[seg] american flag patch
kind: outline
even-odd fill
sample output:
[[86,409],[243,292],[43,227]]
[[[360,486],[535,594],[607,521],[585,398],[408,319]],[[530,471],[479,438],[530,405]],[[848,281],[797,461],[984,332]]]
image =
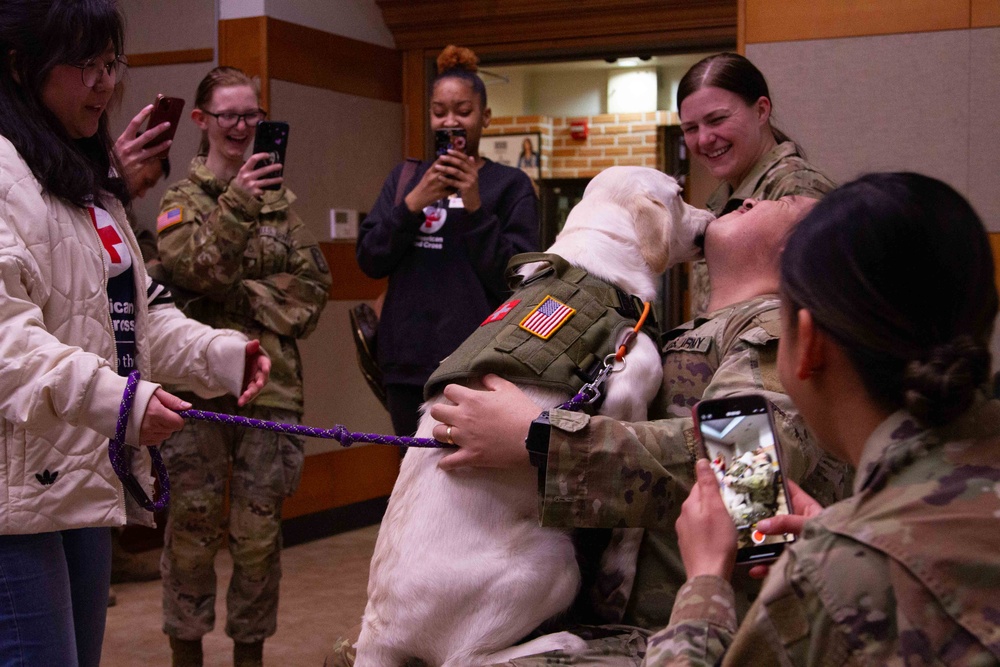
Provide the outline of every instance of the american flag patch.
[[521,299],[515,299],[505,303],[498,308],[488,317],[482,322],[480,326],[486,325],[486,324],[501,320],[508,314],[520,303]]
[[546,340],[554,334],[576,311],[572,308],[547,295],[543,301],[522,320],[519,326],[526,331]]
[[161,232],[173,225],[179,223],[183,220],[183,216],[182,207],[174,207],[161,213],[157,218],[157,233]]

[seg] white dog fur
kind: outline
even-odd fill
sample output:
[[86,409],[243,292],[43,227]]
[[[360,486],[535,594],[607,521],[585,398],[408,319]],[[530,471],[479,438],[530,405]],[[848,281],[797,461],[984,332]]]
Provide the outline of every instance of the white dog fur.
[[[512,646],[546,620],[567,610],[578,591],[580,575],[568,531],[539,526],[536,469],[464,469],[444,473],[436,464],[449,450],[411,448],[406,455],[381,526],[371,565],[367,606],[357,647],[356,667],[399,667],[412,660],[435,666],[462,667],[490,664],[557,649],[577,651],[584,641],[569,633],[548,634],[521,645]],[[548,251],[648,302],[656,297],[656,278],[671,265],[697,257],[695,238],[703,233],[712,215],[683,203],[677,182],[659,171],[640,167],[612,167],[598,174],[587,187],[580,203],[570,212],[564,229]],[[643,333],[629,350],[624,370],[612,373],[604,388],[606,397],[600,413],[625,421],[641,421],[661,382],[662,367],[657,345]],[[545,410],[571,398],[554,390],[521,386]],[[416,436],[430,439],[435,422],[429,415],[430,406],[445,399],[440,395],[426,402]],[[539,267],[536,263],[520,269],[526,277]]]

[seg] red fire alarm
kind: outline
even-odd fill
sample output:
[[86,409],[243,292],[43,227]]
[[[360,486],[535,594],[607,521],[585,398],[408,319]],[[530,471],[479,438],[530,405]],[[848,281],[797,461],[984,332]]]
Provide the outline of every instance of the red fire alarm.
[[589,128],[587,119],[577,119],[570,122],[570,133],[572,138],[578,140],[586,140],[589,134]]

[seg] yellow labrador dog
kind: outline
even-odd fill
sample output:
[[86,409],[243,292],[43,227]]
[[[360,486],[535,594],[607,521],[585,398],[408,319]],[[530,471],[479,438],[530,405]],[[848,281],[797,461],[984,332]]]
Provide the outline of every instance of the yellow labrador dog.
[[[371,565],[367,605],[357,646],[356,667],[397,667],[414,664],[450,667],[474,667],[558,649],[572,651],[581,647],[584,641],[570,633],[557,633],[512,646],[545,621],[565,611],[573,602],[581,580],[569,532],[538,525],[536,470],[471,469],[443,472],[436,465],[450,450],[410,449],[406,455],[381,526]],[[680,187],[671,177],[650,168],[613,166],[597,175],[588,186],[580,203],[570,212],[565,227],[548,252],[647,302],[656,298],[656,280],[669,266],[698,257],[696,242],[713,216],[683,203]],[[661,384],[662,366],[656,343],[641,333],[629,350],[625,368],[608,376],[601,413],[626,421],[642,421],[648,405]],[[536,386],[521,386],[544,410],[570,399],[566,393]],[[444,398],[438,395],[426,403],[416,436],[430,439],[435,422],[430,416],[430,406]],[[519,269],[526,280],[544,264],[534,263]]]

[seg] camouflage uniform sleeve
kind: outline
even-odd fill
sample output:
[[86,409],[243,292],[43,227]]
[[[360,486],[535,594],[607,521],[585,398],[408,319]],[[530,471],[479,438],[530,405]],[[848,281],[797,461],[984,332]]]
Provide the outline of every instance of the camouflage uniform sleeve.
[[[692,418],[682,417],[628,424],[604,417],[554,410],[549,413],[552,427],[541,508],[542,524],[566,527],[655,527],[672,517],[688,494],[694,477],[693,464],[698,452]],[[703,398],[720,398],[749,393],[761,393],[773,406],[785,473],[821,503],[828,504],[842,497],[850,488],[851,478],[845,466],[834,461],[818,447],[779,382],[776,366],[777,338],[758,328],[731,347],[706,388]]]
[[649,667],[665,665],[716,665],[731,643],[737,629],[736,608],[732,586],[722,578],[711,576],[699,576],[685,583],[678,593],[668,626],[651,637],[647,645],[647,652],[643,665]]
[[260,200],[236,188],[228,188],[218,199],[216,205],[207,210],[200,210],[196,200],[184,190],[198,187],[185,181],[168,189],[161,202],[161,214],[179,207],[182,217],[181,221],[162,230],[158,236],[158,247],[162,261],[170,275],[172,283],[182,288],[222,300],[233,285],[243,278],[243,258],[250,235],[250,223],[259,215],[262,205]]
[[[831,583],[822,573],[822,561],[807,556],[799,560],[793,550],[788,551],[773,567],[758,598],[735,634],[735,611],[732,606],[733,590],[715,577],[698,577],[680,590],[669,626],[652,637],[644,666],[661,667],[668,665],[809,665],[819,667],[839,667],[847,663],[851,654],[844,628],[837,624],[821,601],[819,590]],[[853,622],[863,624],[863,619],[859,618]]]
[[249,311],[258,322],[268,329],[280,335],[303,339],[314,330],[328,298],[328,290],[332,281],[328,267],[317,243],[296,214],[290,209],[288,215],[292,246],[289,251],[287,272],[277,273],[255,280],[245,279],[243,284],[249,303]]
[[835,183],[799,158],[780,165],[769,173],[759,187],[759,199],[776,200],[782,197],[796,195],[820,199],[836,187]]

